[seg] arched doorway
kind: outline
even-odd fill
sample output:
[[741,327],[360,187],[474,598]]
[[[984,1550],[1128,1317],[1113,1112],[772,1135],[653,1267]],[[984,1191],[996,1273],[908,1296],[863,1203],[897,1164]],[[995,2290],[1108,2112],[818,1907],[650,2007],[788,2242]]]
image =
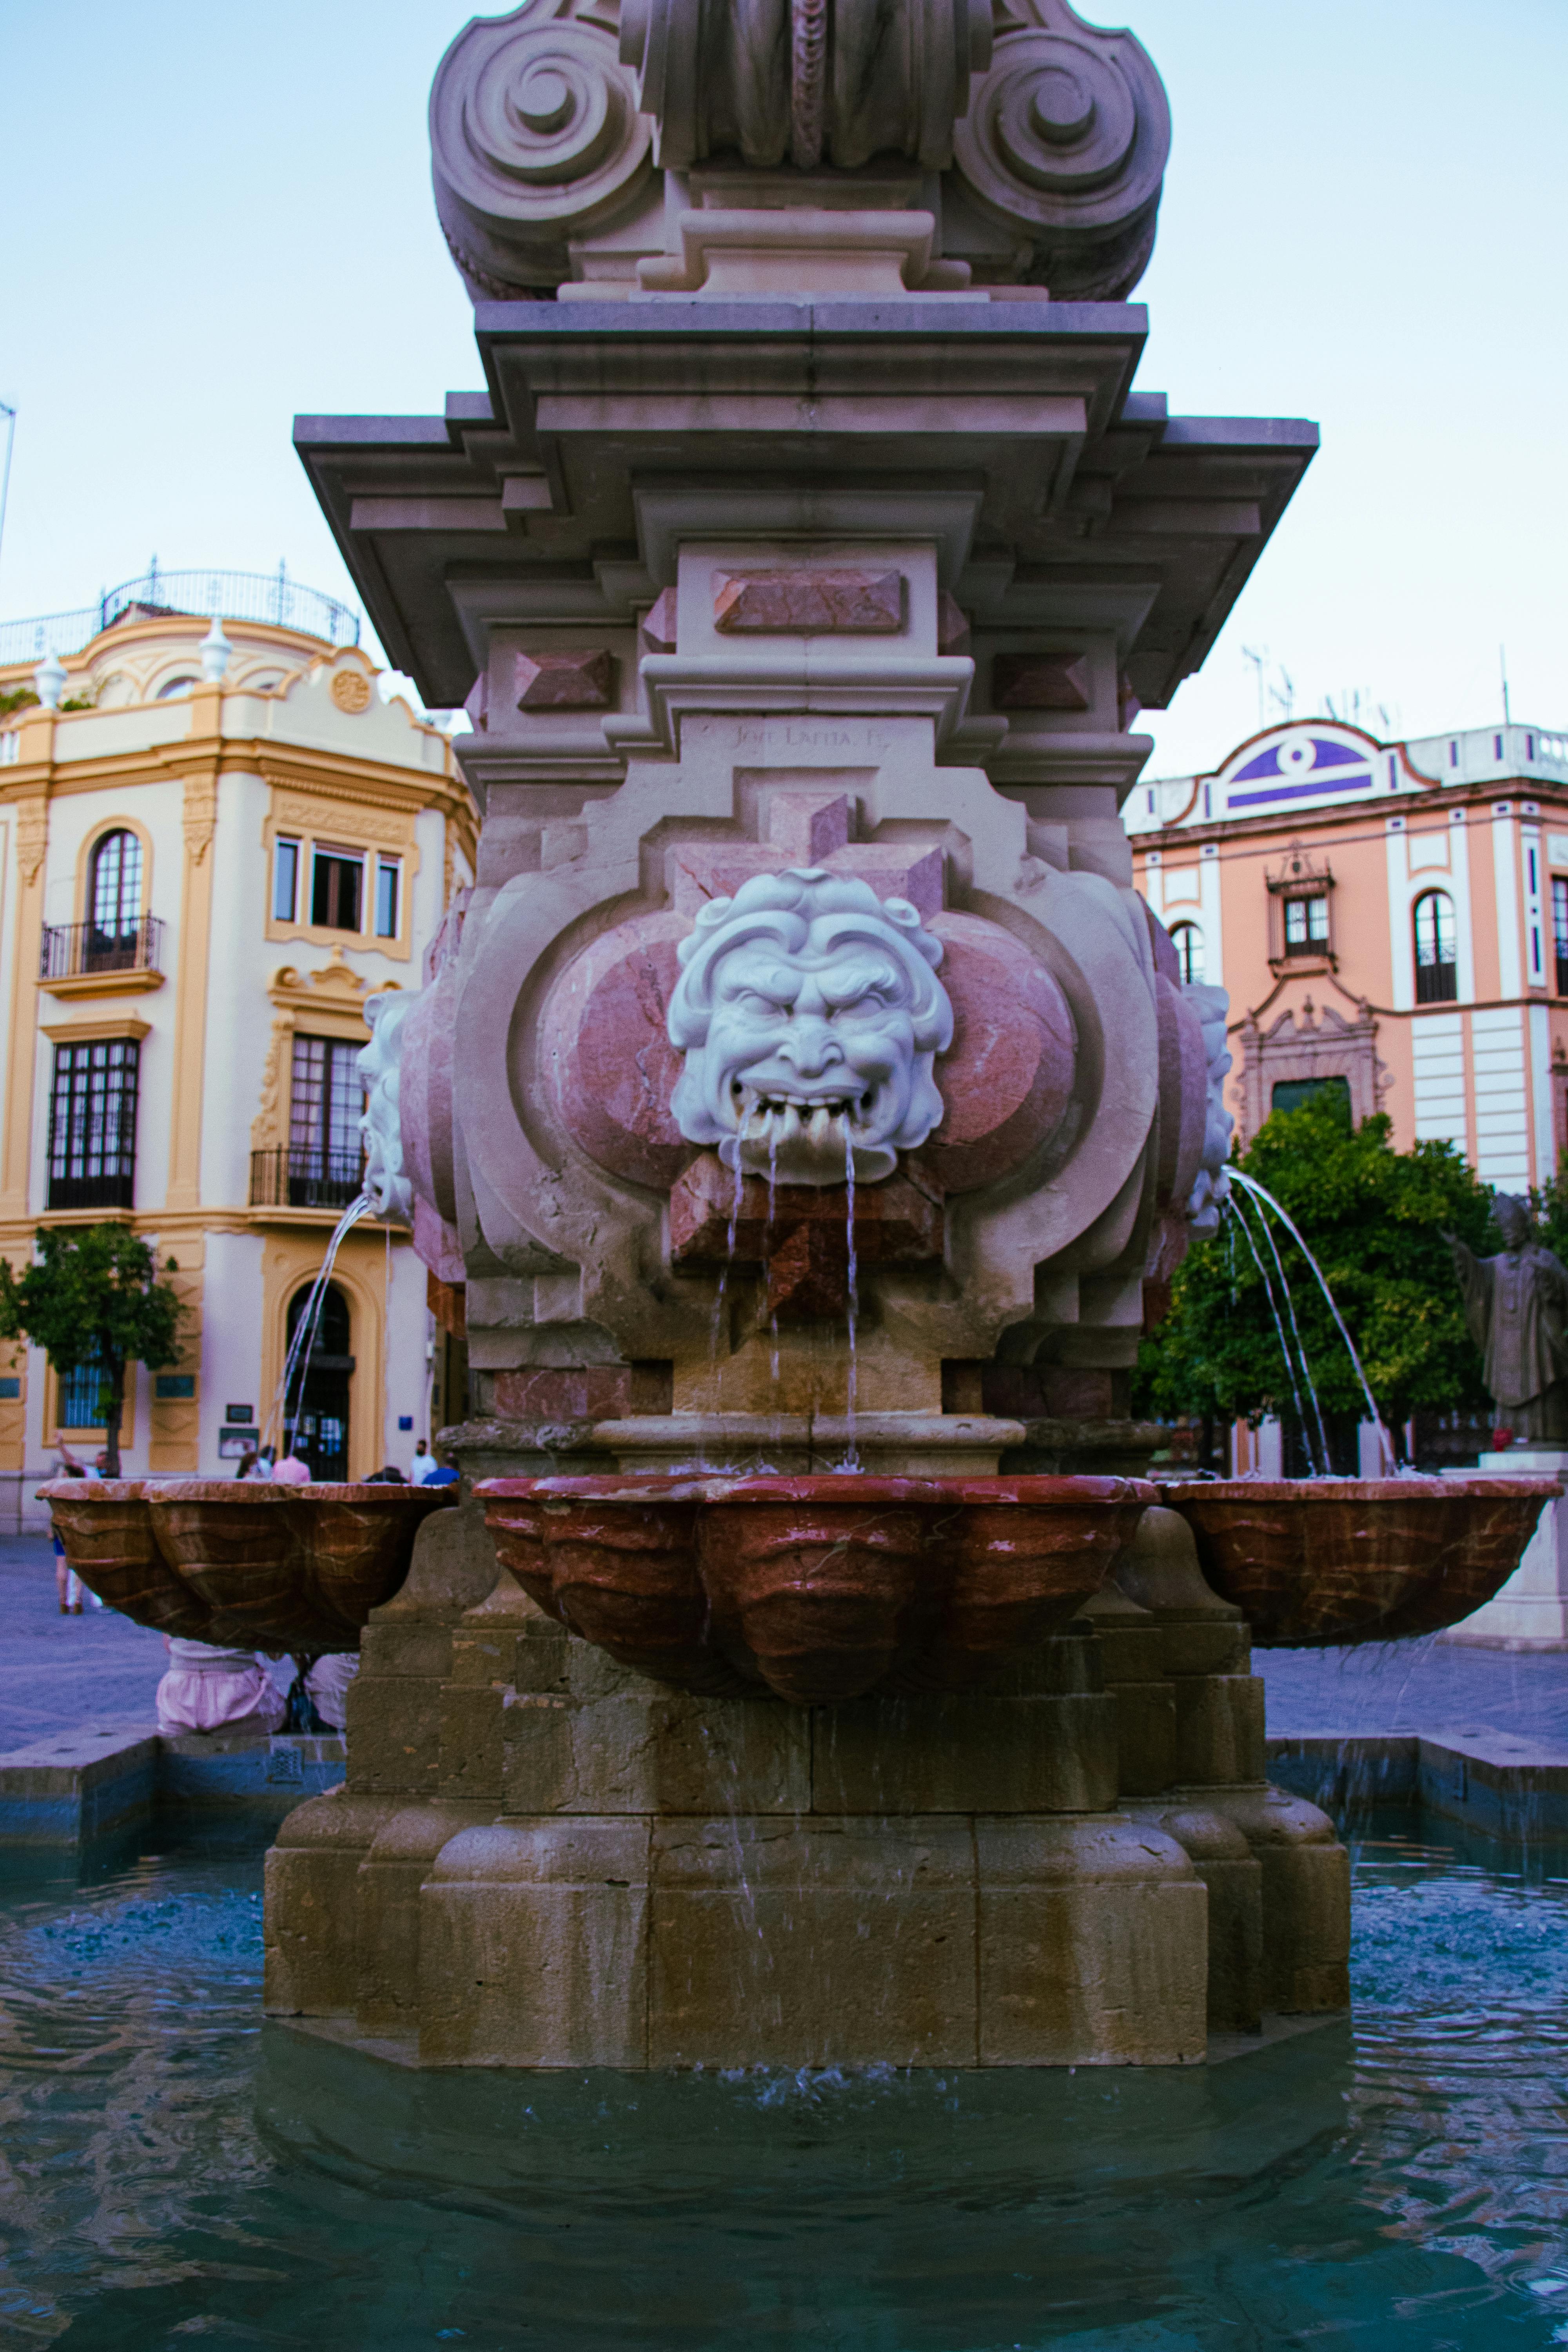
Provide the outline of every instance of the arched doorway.
[[[291,1435],[295,1453],[308,1463],[316,1480],[346,1481],[349,1477],[350,1380],[355,1365],[351,1348],[351,1316],[348,1302],[335,1283],[327,1286],[317,1330],[301,1382],[297,1371],[287,1401],[293,1416],[286,1436]],[[296,1291],[288,1308],[287,1331],[291,1343],[311,1286],[305,1283]]]

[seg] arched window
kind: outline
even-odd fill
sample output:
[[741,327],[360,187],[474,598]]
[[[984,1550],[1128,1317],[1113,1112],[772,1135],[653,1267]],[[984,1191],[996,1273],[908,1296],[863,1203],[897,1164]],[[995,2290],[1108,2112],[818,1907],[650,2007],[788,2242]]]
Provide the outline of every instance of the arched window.
[[1458,992],[1456,922],[1452,899],[1443,891],[1430,891],[1418,898],[1414,907],[1414,933],[1415,955],[1416,1002],[1423,1003],[1457,1001]]
[[127,828],[104,834],[93,849],[89,878],[87,952],[89,968],[96,970],[134,967],[142,908],[142,853],[140,838]]
[[1203,983],[1205,974],[1205,955],[1204,937],[1200,929],[1190,921],[1176,924],[1170,935],[1177,954],[1183,982],[1190,983]]

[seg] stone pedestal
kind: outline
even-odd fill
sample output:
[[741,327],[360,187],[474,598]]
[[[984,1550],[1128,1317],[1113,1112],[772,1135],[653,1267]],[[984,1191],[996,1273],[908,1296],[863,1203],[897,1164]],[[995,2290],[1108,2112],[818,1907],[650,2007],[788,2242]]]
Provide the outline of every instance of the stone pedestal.
[[[1517,1570],[1489,1603],[1439,1638],[1448,1642],[1519,1652],[1568,1650],[1568,1496],[1547,1502],[1534,1535]],[[1450,1475],[1470,1478],[1489,1473],[1510,1476],[1549,1474],[1568,1479],[1568,1449],[1520,1447],[1481,1454],[1478,1471],[1463,1470]]]
[[1209,2032],[1257,2032],[1265,2009],[1310,2013],[1344,2005],[1346,1861],[1323,1814],[1263,1782],[1261,1685],[1248,1675],[1247,1627],[1201,1583],[1183,1522],[1155,1510],[1128,1559],[1129,1594],[1111,1589],[986,1693],[795,1707],[773,1698],[694,1698],[641,1678],[563,1629],[494,1572],[489,1537],[473,1507],[430,1523],[406,1592],[373,1622],[351,1718],[349,1785],[290,1815],[268,1864],[267,2004],[272,2014],[339,2020],[333,2032],[433,2065],[552,2069],[723,2066],[1188,2064],[1203,2058]]

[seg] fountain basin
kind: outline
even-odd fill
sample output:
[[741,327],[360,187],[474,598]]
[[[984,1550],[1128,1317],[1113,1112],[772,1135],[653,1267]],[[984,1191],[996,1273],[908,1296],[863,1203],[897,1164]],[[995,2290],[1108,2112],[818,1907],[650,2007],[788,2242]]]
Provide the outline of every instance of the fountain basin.
[[354,1648],[371,1610],[392,1598],[408,1575],[416,1533],[432,1511],[452,1506],[456,1490],[351,1484],[276,1486],[258,1481],[64,1481],[40,1487],[71,1567],[92,1592],[131,1620],[177,1637],[274,1652]]
[[1163,1486],[1161,1498],[1192,1526],[1204,1574],[1215,1590],[1243,1611],[1260,1646],[1339,1645],[1432,1633],[1459,1623],[1495,1595],[1520,1563],[1545,1502],[1562,1489],[1554,1477],[1488,1477],[1469,1479],[1419,1477],[1372,1480],[1187,1482]]
[[984,1687],[1015,1659],[1067,1622],[1106,1581],[1157,1490],[1147,1483],[1106,1476],[879,1477],[845,1472],[829,1475],[713,1477],[665,1475],[487,1480],[477,1486],[503,1564],[537,1604],[631,1669],[679,1688],[717,1696],[768,1691],[798,1705],[829,1704],[875,1692],[959,1691]]

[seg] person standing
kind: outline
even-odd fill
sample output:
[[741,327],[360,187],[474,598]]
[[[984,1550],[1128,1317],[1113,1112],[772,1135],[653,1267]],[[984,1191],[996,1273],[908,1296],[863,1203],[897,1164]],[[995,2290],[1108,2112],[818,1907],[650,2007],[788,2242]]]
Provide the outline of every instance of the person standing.
[[428,1483],[439,1466],[435,1457],[429,1450],[426,1440],[422,1436],[416,1443],[408,1481],[416,1486]]

